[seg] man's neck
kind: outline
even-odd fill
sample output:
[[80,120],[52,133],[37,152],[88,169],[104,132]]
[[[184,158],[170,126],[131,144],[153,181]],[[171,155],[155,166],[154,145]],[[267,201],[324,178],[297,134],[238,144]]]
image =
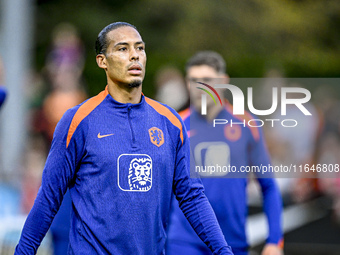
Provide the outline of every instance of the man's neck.
[[213,121],[222,110],[222,107],[219,105],[214,105],[209,109],[207,109],[207,115],[206,117],[208,121]]
[[126,104],[127,103],[135,104],[140,103],[141,99],[142,89],[142,85],[138,86],[140,87],[135,87],[131,88],[126,85],[121,86],[114,84],[108,84],[108,90],[110,95],[118,102]]

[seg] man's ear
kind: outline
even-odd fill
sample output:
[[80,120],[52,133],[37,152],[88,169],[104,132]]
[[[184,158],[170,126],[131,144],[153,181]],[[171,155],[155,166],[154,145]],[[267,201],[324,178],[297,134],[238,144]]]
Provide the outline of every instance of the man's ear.
[[96,57],[96,61],[98,66],[103,69],[107,69],[107,62],[106,62],[107,60],[104,54],[98,54]]
[[186,77],[185,80],[186,89],[189,91],[190,91],[190,83],[189,78]]

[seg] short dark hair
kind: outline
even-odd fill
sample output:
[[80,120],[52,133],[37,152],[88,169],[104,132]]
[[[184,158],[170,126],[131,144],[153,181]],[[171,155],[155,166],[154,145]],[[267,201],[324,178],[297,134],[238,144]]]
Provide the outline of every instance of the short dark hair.
[[185,69],[187,73],[188,69],[194,66],[206,65],[211,67],[219,73],[226,73],[226,63],[222,56],[216,52],[212,51],[200,51],[190,58],[187,63]]
[[138,32],[137,28],[133,25],[130,24],[126,22],[115,22],[108,25],[104,28],[101,31],[98,35],[98,36],[95,43],[95,50],[97,55],[100,54],[106,54],[107,46],[108,48],[107,34],[111,31],[121,27],[128,26],[133,28]]

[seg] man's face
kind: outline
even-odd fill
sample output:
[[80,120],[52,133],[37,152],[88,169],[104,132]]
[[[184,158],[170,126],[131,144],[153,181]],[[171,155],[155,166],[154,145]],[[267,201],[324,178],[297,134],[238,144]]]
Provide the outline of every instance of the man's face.
[[[133,86],[140,85],[144,79],[145,73],[146,60],[145,45],[139,33],[133,28],[128,26],[124,26],[111,31],[107,34],[108,46],[105,55],[100,54],[99,58],[102,58],[103,65],[98,65],[107,71],[108,83],[112,83],[116,85],[128,85]],[[97,57],[97,63],[98,61],[98,55]]]
[[[188,69],[186,77],[188,89],[189,89],[190,93],[191,104],[198,110],[200,111],[201,107],[201,95],[207,93],[195,87],[202,87],[201,85],[195,82],[202,82],[212,86],[218,81],[220,83],[224,83],[221,78],[226,79],[227,82],[227,75],[218,73],[215,69],[207,65],[201,65],[197,66],[193,66]],[[214,101],[209,98],[207,100],[207,106],[208,108],[214,105]],[[223,98],[223,93],[221,91],[217,90],[221,98]]]

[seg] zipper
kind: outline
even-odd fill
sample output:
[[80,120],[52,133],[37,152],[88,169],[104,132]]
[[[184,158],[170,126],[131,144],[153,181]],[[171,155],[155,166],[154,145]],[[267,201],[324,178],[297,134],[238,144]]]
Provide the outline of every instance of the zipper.
[[131,110],[131,106],[129,106],[128,109],[128,120],[132,136],[132,142],[135,143],[135,136],[132,125],[131,120],[131,115],[130,117]]

